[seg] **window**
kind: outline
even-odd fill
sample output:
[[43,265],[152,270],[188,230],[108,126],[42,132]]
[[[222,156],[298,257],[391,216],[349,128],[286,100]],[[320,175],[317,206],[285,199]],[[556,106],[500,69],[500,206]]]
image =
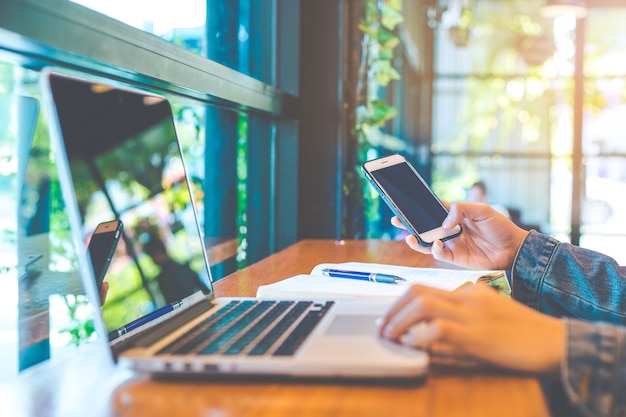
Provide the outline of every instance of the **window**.
[[187,0],[174,2],[164,1],[134,0],[130,1],[116,0],[103,2],[96,0],[73,0],[73,2],[84,6],[136,28],[155,35],[165,40],[206,57],[206,17],[207,5],[205,0]]
[[[541,1],[513,1],[482,0],[470,2],[437,1],[424,8],[405,3],[405,21],[408,35],[402,56],[394,62],[402,73],[402,79],[388,90],[389,98],[401,112],[388,128],[405,142],[404,150],[438,195],[449,201],[465,200],[469,186],[481,179],[487,186],[489,203],[506,206],[510,215],[524,227],[539,229],[558,238],[606,253],[622,261],[626,258],[619,250],[626,236],[625,199],[624,151],[620,134],[623,123],[625,70],[623,16],[626,10],[613,2],[588,2],[589,15],[582,21],[568,15],[549,20],[540,15]],[[373,207],[377,211],[368,218],[379,220],[369,225],[369,232],[379,237],[394,237],[396,232],[385,220],[392,214],[384,208]],[[381,149],[379,153],[390,153],[392,149]]]
[[582,129],[582,157],[581,172],[585,181],[581,183],[581,245],[595,249],[614,257],[623,263],[626,259],[622,250],[626,236],[626,193],[626,150],[623,137],[620,133],[624,131],[626,107],[626,31],[622,23],[626,17],[626,9],[591,9],[585,23],[584,68],[584,99]]
[[[294,242],[297,235],[297,177],[290,174],[297,171],[298,140],[297,135],[298,51],[299,29],[293,17],[299,15],[299,2],[200,0],[177,2],[101,2],[87,1],[54,3],[11,0],[0,6],[0,195],[7,203],[1,209],[4,214],[0,223],[0,291],[7,299],[3,306],[15,306],[25,290],[17,285],[20,266],[26,261],[18,249],[20,228],[15,222],[20,181],[20,161],[24,160],[22,136],[31,134],[23,128],[29,116],[37,117],[33,137],[44,142],[48,139],[47,127],[41,115],[41,94],[37,83],[40,69],[48,65],[73,68],[88,77],[92,74],[165,95],[176,111],[176,126],[186,164],[201,206],[200,217],[215,281]],[[19,365],[27,366],[45,358],[70,342],[53,329],[65,326],[73,306],[51,299],[44,303],[41,312],[51,316],[51,324],[44,323],[41,335],[26,353],[33,358]],[[7,358],[0,372],[0,379],[17,371],[17,342],[9,339],[8,344],[0,344],[0,357]],[[14,308],[0,309],[0,317],[16,323],[17,313]],[[51,177],[52,191],[58,192],[57,180]],[[41,156],[53,160],[48,147]],[[82,317],[80,325],[83,329],[89,318]],[[48,225],[53,229],[60,218]],[[71,302],[83,303],[82,297]],[[90,339],[91,333],[80,337]]]
[[569,170],[555,169],[559,156],[552,154],[553,118],[560,119],[559,103],[571,96],[571,58],[557,62],[558,52],[552,48],[554,35],[551,22],[540,17],[535,3],[482,1],[475,3],[472,13],[471,31],[467,37],[461,37],[461,21],[445,14],[435,30],[435,78],[433,82],[433,137],[431,146],[433,162],[433,187],[437,193],[452,201],[465,200],[467,188],[479,179],[487,185],[489,203],[504,205],[513,213],[519,212],[523,222],[548,231],[551,225],[549,199],[551,182],[556,180],[555,171],[567,182],[571,177]]

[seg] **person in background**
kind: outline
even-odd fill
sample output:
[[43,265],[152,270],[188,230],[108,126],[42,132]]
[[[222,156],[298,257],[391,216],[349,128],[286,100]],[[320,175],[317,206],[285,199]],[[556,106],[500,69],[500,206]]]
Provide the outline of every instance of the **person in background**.
[[[391,308],[380,324],[380,336],[404,345],[425,349],[436,355],[437,350],[509,370],[539,375],[551,413],[556,416],[626,416],[626,267],[619,266],[615,260],[603,254],[558,241],[536,231],[526,231],[489,206],[482,204],[459,202],[450,205],[450,211],[443,223],[443,228],[461,223],[463,231],[459,237],[443,242],[437,241],[429,248],[421,247],[414,236],[408,236],[405,241],[415,251],[432,255],[436,259],[467,268],[506,270],[511,271],[512,298],[503,296],[485,284],[467,285],[451,292],[414,284]],[[402,225],[394,216],[392,223],[401,229]]]
[[502,214],[509,218],[511,217],[509,212],[507,208],[500,204],[494,204],[489,202],[487,189],[486,184],[482,181],[478,181],[473,183],[466,193],[466,201],[471,202],[478,202],[488,204],[496,210]]
[[[156,280],[167,304],[178,301],[191,294],[199,290],[205,292],[209,291],[201,281],[197,273],[192,270],[189,264],[185,264],[174,261],[169,255],[164,242],[159,236],[153,233],[148,241],[143,246],[145,253],[149,255],[155,264],[160,267]],[[176,277],[175,281],[171,277]]]

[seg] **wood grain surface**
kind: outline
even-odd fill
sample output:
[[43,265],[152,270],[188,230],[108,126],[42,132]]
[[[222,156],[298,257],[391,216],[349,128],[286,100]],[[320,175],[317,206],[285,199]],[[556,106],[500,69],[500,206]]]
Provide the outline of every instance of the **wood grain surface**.
[[[101,343],[93,343],[81,347],[66,358],[56,358],[28,370],[15,380],[0,386],[0,400],[3,416],[88,416],[92,417],[105,416],[153,417],[158,416],[256,416],[334,417],[339,416],[422,416],[426,417],[549,416],[538,381],[531,376],[512,374],[483,369],[433,369],[424,380],[411,384],[328,381],[275,381],[270,380],[242,381],[215,380],[191,381],[169,381],[155,380],[112,365],[105,346]],[[353,261],[400,264],[408,266],[445,267],[426,256],[411,251],[403,242],[383,241],[353,241],[305,240],[215,283],[216,296],[253,296],[258,286],[309,271],[318,263]]]

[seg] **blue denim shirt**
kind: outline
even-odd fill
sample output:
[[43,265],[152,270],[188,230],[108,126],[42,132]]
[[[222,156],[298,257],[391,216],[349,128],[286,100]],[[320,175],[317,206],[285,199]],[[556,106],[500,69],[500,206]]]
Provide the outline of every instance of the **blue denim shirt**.
[[516,257],[511,277],[512,294],[515,299],[537,310],[556,317],[562,317],[566,326],[566,350],[561,368],[561,384],[570,402],[582,415],[595,416],[626,416],[626,267],[619,266],[614,259],[602,254],[565,243],[533,231],[527,236]]

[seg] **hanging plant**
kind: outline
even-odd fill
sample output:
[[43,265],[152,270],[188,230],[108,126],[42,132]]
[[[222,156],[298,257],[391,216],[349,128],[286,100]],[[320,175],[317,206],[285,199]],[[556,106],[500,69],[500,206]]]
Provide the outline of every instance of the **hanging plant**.
[[366,0],[365,7],[365,19],[359,24],[359,28],[364,34],[362,42],[362,55],[358,88],[360,103],[356,109],[356,116],[355,135],[360,144],[380,145],[381,128],[391,119],[397,115],[397,110],[381,99],[379,95],[381,88],[387,87],[391,81],[400,79],[400,73],[393,67],[394,49],[401,43],[397,33],[397,26],[403,21],[402,10],[402,0]]
[[[397,109],[386,102],[381,96],[380,92],[393,81],[402,78],[393,65],[394,51],[399,44],[398,25],[403,22],[402,9],[402,0],[365,0],[365,16],[358,26],[363,35],[361,42],[361,58],[357,88],[357,105],[355,111],[354,135],[357,142],[357,159],[359,163],[365,161],[368,149],[378,147],[399,151],[404,148],[404,143],[399,139],[384,132],[385,125],[398,114]],[[378,235],[371,226],[379,220],[379,201],[356,166],[357,172],[348,176],[344,192],[348,193],[350,189],[358,189],[363,198],[360,209],[365,213],[366,235]],[[360,187],[355,186],[358,181]]]

